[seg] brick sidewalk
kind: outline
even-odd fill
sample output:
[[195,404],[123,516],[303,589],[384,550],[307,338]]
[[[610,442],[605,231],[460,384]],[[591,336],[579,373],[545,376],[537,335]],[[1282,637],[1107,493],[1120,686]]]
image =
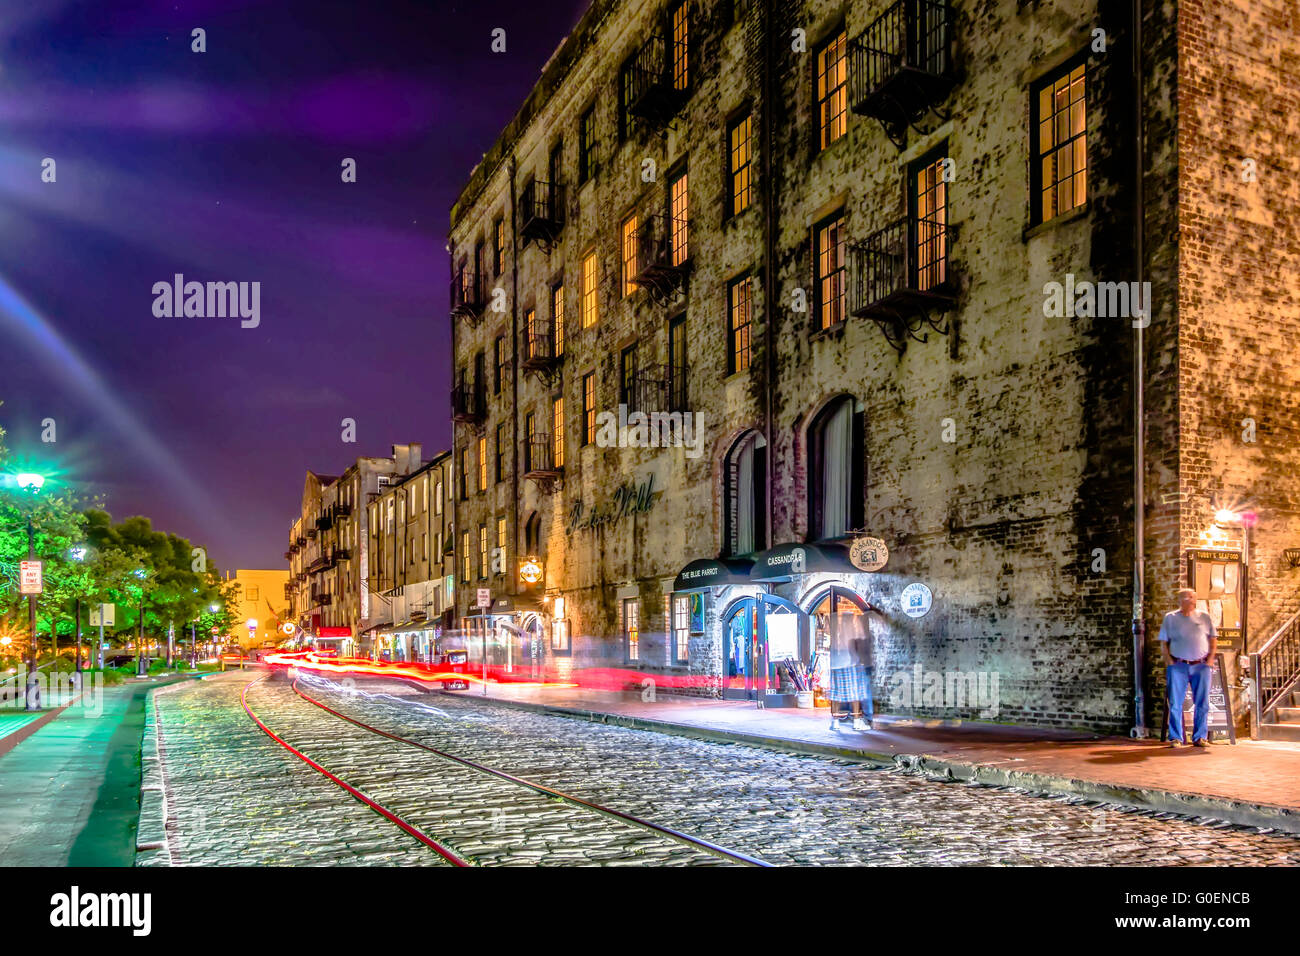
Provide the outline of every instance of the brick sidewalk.
[[[786,749],[900,763],[942,775],[1029,788],[1085,794],[1123,803],[1300,832],[1300,745],[1239,739],[1239,744],[1172,750],[1160,742],[967,722],[959,724],[877,715],[874,732],[830,731],[827,710],[759,709],[751,702],[693,700],[660,696],[656,702],[642,702],[638,694],[565,688],[516,687],[491,684],[487,696],[500,703],[617,722],[648,729],[749,742]],[[457,696],[482,696],[481,685]]]

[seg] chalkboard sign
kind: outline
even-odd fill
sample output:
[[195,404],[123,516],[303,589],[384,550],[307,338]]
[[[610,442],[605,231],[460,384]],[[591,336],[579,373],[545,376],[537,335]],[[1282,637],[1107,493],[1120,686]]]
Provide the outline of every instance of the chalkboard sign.
[[[1215,665],[1211,670],[1211,684],[1209,694],[1208,730],[1212,733],[1216,731],[1222,731],[1228,734],[1231,741],[1235,746],[1235,728],[1230,697],[1226,691],[1226,684],[1224,655],[1217,652]],[[1185,729],[1194,727],[1194,704],[1190,683],[1183,704]]]

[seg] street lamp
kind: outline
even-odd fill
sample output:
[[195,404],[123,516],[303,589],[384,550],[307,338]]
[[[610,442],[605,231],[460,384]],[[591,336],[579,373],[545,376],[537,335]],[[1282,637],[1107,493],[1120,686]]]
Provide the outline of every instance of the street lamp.
[[[39,682],[37,672],[38,649],[36,623],[36,591],[30,591],[28,595],[30,642],[30,662],[26,686],[26,698],[25,709],[29,711],[39,710],[41,705]],[[44,476],[36,473],[19,473],[14,476],[19,488],[33,496],[39,492],[45,481]],[[33,564],[36,559],[34,544],[34,532],[31,509],[27,511],[27,530],[29,547],[28,562]]]
[[[141,677],[146,676],[148,666],[143,655],[144,640],[143,631],[144,597],[144,588],[142,583],[138,610],[137,633],[137,676]],[[143,568],[139,568],[132,572],[134,576],[142,581],[146,579],[148,572]]]
[[[78,691],[80,689],[82,669],[82,636],[80,610],[80,596],[78,595],[74,600],[76,650],[75,661],[75,680]],[[71,547],[69,554],[72,560],[79,562],[84,560],[88,553],[88,548],[82,545]]]

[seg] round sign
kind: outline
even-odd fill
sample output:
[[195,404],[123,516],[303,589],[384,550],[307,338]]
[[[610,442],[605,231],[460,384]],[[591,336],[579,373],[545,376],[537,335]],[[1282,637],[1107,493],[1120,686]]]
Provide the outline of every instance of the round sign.
[[219,634],[219,627],[214,626],[210,629],[210,633],[213,635]]
[[292,636],[296,631],[296,626],[291,622],[286,621],[281,624],[279,628],[280,631],[287,636]]
[[849,553],[850,562],[859,569],[865,572],[876,572],[886,565],[889,555],[888,548],[882,539],[874,537],[860,537],[853,540],[850,546]]
[[532,559],[528,559],[520,565],[520,575],[521,579],[530,584],[535,583],[541,579],[543,573],[543,569],[538,562]]
[[909,617],[918,618],[925,616],[931,608],[932,602],[932,591],[925,585],[917,581],[905,587],[901,593],[900,600],[901,608]]

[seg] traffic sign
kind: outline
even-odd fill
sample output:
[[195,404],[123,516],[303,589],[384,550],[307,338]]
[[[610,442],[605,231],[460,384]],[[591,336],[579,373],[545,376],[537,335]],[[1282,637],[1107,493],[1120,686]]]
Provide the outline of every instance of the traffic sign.
[[89,619],[90,626],[101,626],[110,627],[115,625],[115,604],[107,603],[104,603],[90,606]]
[[489,588],[477,588],[477,607],[481,609],[488,609],[491,605],[491,597]]
[[39,560],[21,560],[20,565],[20,594],[39,594],[43,592],[43,563]]

